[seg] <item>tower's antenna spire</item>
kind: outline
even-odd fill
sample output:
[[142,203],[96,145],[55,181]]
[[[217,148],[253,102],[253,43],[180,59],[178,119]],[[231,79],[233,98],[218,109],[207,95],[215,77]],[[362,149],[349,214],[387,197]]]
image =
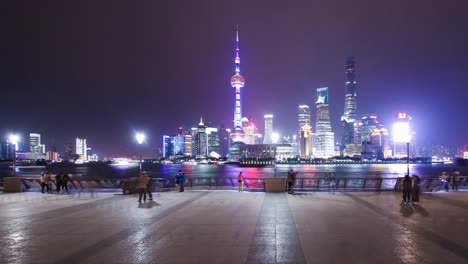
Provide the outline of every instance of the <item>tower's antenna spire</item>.
[[239,46],[239,27],[237,23],[236,28],[236,49],[235,66],[235,70],[236,74],[239,74],[240,72],[240,63]]

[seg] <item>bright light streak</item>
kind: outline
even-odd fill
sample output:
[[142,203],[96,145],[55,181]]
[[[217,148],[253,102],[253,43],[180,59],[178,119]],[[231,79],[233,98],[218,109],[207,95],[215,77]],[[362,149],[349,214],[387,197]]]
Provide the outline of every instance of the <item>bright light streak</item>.
[[274,144],[278,143],[279,139],[280,139],[280,135],[277,133],[272,133],[271,137],[272,141]]
[[145,134],[141,133],[136,133],[136,136],[135,137],[138,143],[138,144],[142,144],[144,142],[145,138]]
[[15,144],[15,149],[17,152],[18,148],[18,144],[20,139],[19,135],[15,134],[11,134],[9,137],[10,144],[11,142],[14,146]]
[[407,122],[398,122],[393,124],[393,141],[396,142],[409,142],[411,138],[410,134],[409,123]]

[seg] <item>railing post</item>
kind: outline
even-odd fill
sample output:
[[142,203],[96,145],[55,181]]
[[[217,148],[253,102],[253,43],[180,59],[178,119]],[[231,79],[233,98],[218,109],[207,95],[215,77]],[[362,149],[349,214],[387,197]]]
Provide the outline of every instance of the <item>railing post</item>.
[[381,178],[379,184],[379,192],[380,192],[382,188],[383,178]]
[[320,188],[320,179],[322,178],[317,178],[317,190],[321,189]]
[[367,180],[367,178],[365,178],[363,184],[362,188],[365,189],[366,184]]
[[344,189],[348,188],[347,187],[347,180],[345,177],[344,182]]
[[301,178],[301,189],[303,192],[304,188],[304,178]]

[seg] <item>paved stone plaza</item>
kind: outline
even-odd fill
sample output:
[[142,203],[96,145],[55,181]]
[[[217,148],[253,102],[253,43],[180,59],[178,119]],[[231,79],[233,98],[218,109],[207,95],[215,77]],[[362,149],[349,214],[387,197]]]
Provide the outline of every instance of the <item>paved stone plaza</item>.
[[468,192],[423,194],[421,205],[400,205],[401,198],[398,193],[338,193],[334,195],[326,193],[299,193],[295,195],[225,191],[187,191],[183,193],[174,192],[156,193],[155,200],[139,205],[136,197],[110,193],[78,193],[70,195],[43,194],[35,192],[8,194],[0,194],[0,263],[239,263],[468,263]]

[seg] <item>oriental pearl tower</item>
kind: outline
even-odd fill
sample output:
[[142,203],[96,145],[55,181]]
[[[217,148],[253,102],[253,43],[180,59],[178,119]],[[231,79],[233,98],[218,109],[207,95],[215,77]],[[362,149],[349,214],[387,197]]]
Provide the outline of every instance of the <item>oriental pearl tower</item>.
[[235,65],[235,74],[231,78],[231,85],[235,90],[234,118],[234,128],[231,133],[231,139],[233,143],[238,142],[243,142],[245,134],[242,128],[242,89],[244,86],[245,82],[244,78],[240,74],[240,67],[239,44],[239,33],[237,27],[236,34],[236,42]]

